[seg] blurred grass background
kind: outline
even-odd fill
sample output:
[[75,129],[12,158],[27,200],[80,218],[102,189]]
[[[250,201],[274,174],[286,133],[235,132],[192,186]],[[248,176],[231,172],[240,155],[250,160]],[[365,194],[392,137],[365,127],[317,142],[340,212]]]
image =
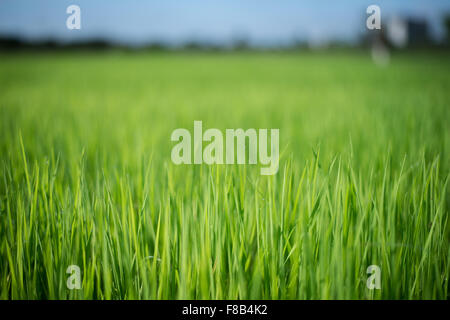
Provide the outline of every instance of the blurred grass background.
[[[394,53],[389,66],[378,68],[364,52],[266,53],[128,53],[113,51],[100,53],[3,53],[0,60],[0,145],[1,157],[0,281],[1,298],[216,298],[320,299],[325,298],[361,299],[380,298],[448,298],[449,255],[448,204],[449,133],[448,129],[450,97],[449,55],[438,52]],[[193,131],[193,120],[203,120],[203,128],[280,128],[280,170],[275,177],[261,177],[256,166],[175,166],[170,162],[171,132],[178,127]],[[73,263],[81,266],[83,289],[71,291],[66,288],[66,268]],[[382,290],[369,291],[366,286],[366,268],[373,263],[382,268]]]

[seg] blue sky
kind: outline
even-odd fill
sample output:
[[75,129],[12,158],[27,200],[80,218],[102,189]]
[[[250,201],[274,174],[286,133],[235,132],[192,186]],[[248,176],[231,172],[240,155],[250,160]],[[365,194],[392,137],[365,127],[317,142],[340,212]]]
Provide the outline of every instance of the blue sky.
[[[301,39],[318,43],[332,39],[351,41],[356,39],[365,29],[365,11],[368,5],[376,4],[381,7],[382,19],[395,15],[405,15],[423,18],[430,22],[432,34],[438,39],[443,37],[445,33],[441,24],[442,15],[450,12],[450,0],[311,0],[303,1],[285,0],[281,1],[255,0],[162,0],[158,1],[130,0],[0,0],[0,34],[18,36],[29,40],[52,39],[67,42],[83,39],[100,38],[122,43],[139,45],[152,41],[163,41],[175,44],[191,40],[200,40],[221,43],[228,43],[234,39],[243,37],[258,45],[286,44],[295,39]],[[75,3],[81,7],[81,30],[67,30],[65,22],[67,18],[66,7]]]

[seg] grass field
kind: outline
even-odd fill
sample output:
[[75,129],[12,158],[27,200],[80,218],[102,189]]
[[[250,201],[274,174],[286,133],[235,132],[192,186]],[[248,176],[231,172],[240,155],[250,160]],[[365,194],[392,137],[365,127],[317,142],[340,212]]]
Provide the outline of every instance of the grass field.
[[[366,53],[294,53],[162,54],[108,52],[104,53],[36,53],[0,54],[0,298],[5,299],[378,299],[448,299],[449,295],[449,166],[450,55],[435,53],[395,54],[387,68],[377,68]],[[193,130],[193,120],[202,120],[205,128],[280,128],[280,169],[275,176],[262,176],[257,165],[174,165],[171,161],[171,132],[178,127]],[[81,268],[82,289],[70,290],[66,287],[68,265],[77,265]],[[369,290],[366,285],[368,265],[381,267],[381,290]]]

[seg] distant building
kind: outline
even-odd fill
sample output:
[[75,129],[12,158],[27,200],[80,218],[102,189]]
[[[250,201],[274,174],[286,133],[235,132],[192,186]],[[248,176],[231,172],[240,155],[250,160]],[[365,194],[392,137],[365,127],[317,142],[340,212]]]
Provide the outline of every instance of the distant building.
[[417,47],[430,45],[431,41],[429,37],[428,26],[425,20],[421,20],[410,18],[392,17],[382,26],[381,30],[370,30],[366,35],[366,40],[370,46],[372,58],[375,64],[382,67],[388,65],[390,61],[390,48],[398,48]]
[[395,17],[388,21],[387,26],[387,38],[391,45],[398,48],[402,48],[408,45],[408,26],[405,20]]
[[399,48],[419,46],[422,46],[430,44],[428,25],[426,21],[418,19],[408,18],[392,17],[388,22],[386,26],[386,37],[390,45]]

